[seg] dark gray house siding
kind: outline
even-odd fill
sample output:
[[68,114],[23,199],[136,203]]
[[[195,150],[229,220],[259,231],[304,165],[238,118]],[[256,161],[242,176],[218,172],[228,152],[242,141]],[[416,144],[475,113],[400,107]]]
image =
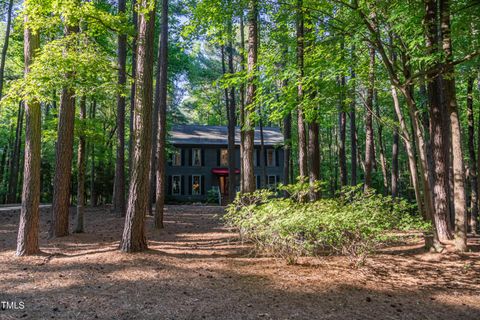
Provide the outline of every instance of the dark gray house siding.
[[[172,128],[170,142],[177,151],[178,155],[168,157],[166,170],[167,182],[167,202],[205,202],[207,198],[207,191],[213,188],[218,188],[224,193],[226,189],[225,181],[229,180],[225,174],[228,168],[226,164],[221,162],[221,150],[227,148],[226,127],[187,125],[179,125]],[[283,137],[278,128],[265,128],[264,141],[266,159],[269,155],[269,164],[266,168],[267,182],[278,183],[283,180]],[[254,169],[258,188],[260,187],[261,165],[259,132],[256,136],[255,142]],[[236,160],[235,165],[238,170],[240,166],[240,150],[237,142],[235,156]],[[195,165],[194,149],[200,149],[199,165]],[[235,183],[238,189],[241,175],[237,174]],[[176,164],[173,162],[176,156]]]

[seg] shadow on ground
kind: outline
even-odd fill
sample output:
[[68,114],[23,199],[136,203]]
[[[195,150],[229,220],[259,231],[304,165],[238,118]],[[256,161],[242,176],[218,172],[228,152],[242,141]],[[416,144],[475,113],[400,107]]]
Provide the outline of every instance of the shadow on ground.
[[[124,254],[117,251],[118,241],[123,229],[123,220],[104,209],[88,209],[86,233],[48,241],[42,231],[41,246],[46,255],[29,258],[17,258],[13,256],[18,218],[16,213],[0,213],[0,301],[25,302],[24,310],[0,310],[0,319],[284,319],[480,319],[480,279],[478,253],[471,253],[460,256],[453,254],[444,255],[424,253],[417,244],[386,250],[369,259],[365,268],[351,269],[345,257],[302,258],[299,265],[286,265],[282,260],[252,255],[252,247],[238,239],[237,235],[220,225],[221,208],[180,206],[166,208],[166,229],[159,232],[151,230],[152,218],[146,218],[150,251],[136,254]],[[42,212],[42,230],[47,230],[48,210]]]

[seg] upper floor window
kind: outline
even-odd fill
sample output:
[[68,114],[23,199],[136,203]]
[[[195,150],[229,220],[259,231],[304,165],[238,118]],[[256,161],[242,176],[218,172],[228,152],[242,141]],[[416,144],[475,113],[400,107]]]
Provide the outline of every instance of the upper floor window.
[[201,149],[199,148],[193,148],[192,151],[192,165],[195,166],[200,166],[202,165],[201,160]]
[[220,165],[223,166],[228,166],[228,149],[221,149],[220,152]]
[[172,155],[172,166],[181,166],[181,149],[175,149]]
[[267,154],[267,166],[272,167],[273,165],[274,167],[276,162],[275,155],[275,150],[273,149],[268,149],[266,150]]

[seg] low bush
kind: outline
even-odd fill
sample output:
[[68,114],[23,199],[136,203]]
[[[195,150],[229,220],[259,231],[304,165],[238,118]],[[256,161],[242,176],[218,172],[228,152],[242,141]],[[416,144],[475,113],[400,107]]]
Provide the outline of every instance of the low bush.
[[335,198],[323,199],[313,202],[300,202],[299,199],[305,198],[307,185],[303,184],[281,187],[280,191],[287,191],[291,196],[287,198],[278,198],[274,192],[265,190],[260,190],[253,193],[240,196],[227,208],[227,213],[224,218],[229,225],[238,229],[243,238],[253,241],[259,250],[284,258],[293,264],[300,255],[316,255],[328,253],[345,254],[352,258],[356,264],[362,263],[367,255],[379,245],[393,239],[392,231],[403,230],[418,230],[427,231],[430,227],[416,212],[415,206],[402,199],[394,199],[371,192],[364,193],[360,187],[344,189]]
[[207,203],[213,203],[218,204],[219,202],[219,193],[217,189],[212,189],[214,188],[207,190]]

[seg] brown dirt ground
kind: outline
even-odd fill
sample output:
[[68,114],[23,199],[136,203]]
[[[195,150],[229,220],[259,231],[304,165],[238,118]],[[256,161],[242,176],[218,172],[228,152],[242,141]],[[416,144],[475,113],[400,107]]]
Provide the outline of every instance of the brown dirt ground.
[[147,218],[149,251],[137,254],[126,254],[116,251],[124,221],[103,208],[89,209],[86,215],[86,233],[71,235],[60,239],[46,240],[48,208],[42,209],[41,246],[46,255],[22,259],[14,256],[18,210],[0,210],[0,301],[24,301],[24,310],[0,310],[0,319],[286,319],[480,319],[480,253],[474,252],[462,255],[424,253],[419,241],[388,248],[368,259],[364,268],[352,269],[346,257],[302,258],[297,265],[287,265],[283,260],[253,255],[251,246],[240,241],[236,233],[223,227],[219,219],[223,209],[216,207],[169,206],[166,215],[166,229],[156,233],[151,229],[152,219]]

